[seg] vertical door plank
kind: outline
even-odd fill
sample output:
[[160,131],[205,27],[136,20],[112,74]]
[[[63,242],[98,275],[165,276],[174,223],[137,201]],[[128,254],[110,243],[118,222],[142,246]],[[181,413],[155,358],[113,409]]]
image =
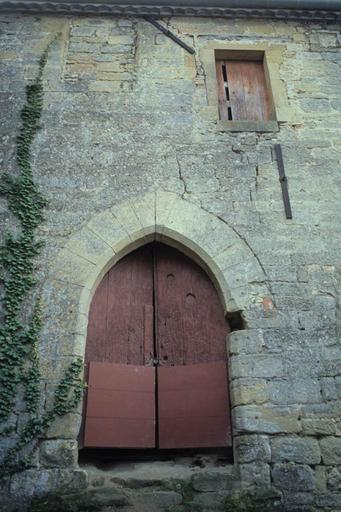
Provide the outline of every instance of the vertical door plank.
[[158,383],[159,447],[164,449],[183,448],[218,447],[231,446],[231,428],[228,409],[229,405],[226,362],[173,367],[162,367],[158,369]]
[[217,293],[211,281],[205,272],[189,258],[175,249],[158,243],[156,250],[155,284],[156,304],[156,350],[160,366],[167,366],[184,365],[217,361],[226,361],[226,336],[230,332],[229,326],[224,316],[224,311]]
[[150,348],[153,344],[153,316],[146,314],[147,309],[153,307],[153,284],[152,251],[151,246],[145,246],[122,259],[106,274],[95,293],[92,302],[89,315],[88,333],[86,349],[86,361],[121,363],[140,365],[145,364],[145,347],[150,353]]
[[144,365],[149,366],[153,366],[154,362],[154,307],[148,304],[144,306],[145,315],[144,328]]
[[228,114],[228,110],[229,102],[227,101],[225,83],[223,73],[223,67],[226,63],[223,61],[216,61],[217,84],[218,92],[218,104],[220,119],[223,120],[229,120]]
[[266,83],[263,65],[263,62],[253,61],[226,61],[226,66],[230,95],[232,114],[233,120],[266,121],[270,119],[270,98]]
[[89,369],[87,404],[85,424],[84,447],[144,448],[155,448],[155,368],[131,365],[119,365],[115,364],[90,362]]

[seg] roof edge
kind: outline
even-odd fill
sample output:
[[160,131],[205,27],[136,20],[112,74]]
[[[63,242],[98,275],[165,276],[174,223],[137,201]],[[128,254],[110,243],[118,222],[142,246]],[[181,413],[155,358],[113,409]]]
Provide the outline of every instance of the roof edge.
[[114,0],[95,0],[91,1],[83,0],[0,0],[0,12],[11,12],[39,14],[72,14],[142,16],[189,16],[237,18],[274,18],[284,20],[327,20],[334,21],[341,20],[341,0],[252,0],[210,0],[175,0],[168,2],[164,0],[150,0],[146,2],[139,0],[122,0],[118,2]]

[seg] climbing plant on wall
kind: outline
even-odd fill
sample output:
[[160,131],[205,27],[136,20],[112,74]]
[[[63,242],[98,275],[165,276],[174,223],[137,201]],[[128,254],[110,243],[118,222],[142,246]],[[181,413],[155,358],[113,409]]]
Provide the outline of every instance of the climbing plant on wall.
[[[39,366],[39,351],[38,346],[42,324],[41,317],[42,308],[40,298],[34,299],[33,289],[36,284],[35,272],[37,259],[44,244],[36,239],[36,231],[43,218],[43,210],[47,203],[35,183],[31,163],[31,148],[38,130],[43,106],[43,74],[52,41],[41,56],[36,79],[26,87],[26,101],[21,112],[22,125],[16,141],[17,174],[4,173],[1,177],[0,192],[7,200],[9,212],[13,215],[13,231],[7,233],[0,251],[2,290],[2,314],[0,330],[0,423],[4,427],[0,431],[0,435],[7,436],[12,432],[15,436],[16,442],[8,451],[0,471],[5,474],[31,465],[33,452],[39,438],[49,427],[57,416],[62,416],[73,410],[81,398],[83,386],[81,377],[82,365],[81,359],[75,359],[68,368],[63,379],[56,387],[52,408],[42,412],[41,376]],[[25,405],[27,421],[19,429],[10,421],[18,391],[21,392]],[[29,298],[33,301],[30,319],[25,319],[27,306]]]

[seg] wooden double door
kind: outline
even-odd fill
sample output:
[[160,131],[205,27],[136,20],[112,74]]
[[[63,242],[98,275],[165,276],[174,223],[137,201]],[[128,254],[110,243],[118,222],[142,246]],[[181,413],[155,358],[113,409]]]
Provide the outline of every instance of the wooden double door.
[[231,446],[231,435],[227,371],[226,337],[230,329],[217,293],[207,274],[189,258],[177,250],[163,244],[153,243],[136,250],[118,262],[105,276],[96,291],[90,308],[86,352],[88,389],[85,414],[84,447],[137,448],[158,448],[162,449]]

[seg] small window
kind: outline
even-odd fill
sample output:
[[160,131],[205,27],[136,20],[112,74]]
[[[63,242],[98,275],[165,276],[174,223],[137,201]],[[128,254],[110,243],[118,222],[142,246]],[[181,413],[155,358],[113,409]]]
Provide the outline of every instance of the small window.
[[[218,87],[219,113],[221,121],[243,121],[264,122],[269,121],[274,119],[274,112],[271,92],[267,83],[263,61],[258,52],[254,57],[262,60],[252,60],[247,58],[247,53],[244,59],[235,59],[229,58],[221,59],[216,53],[216,64]],[[238,51],[239,57],[243,54]]]

